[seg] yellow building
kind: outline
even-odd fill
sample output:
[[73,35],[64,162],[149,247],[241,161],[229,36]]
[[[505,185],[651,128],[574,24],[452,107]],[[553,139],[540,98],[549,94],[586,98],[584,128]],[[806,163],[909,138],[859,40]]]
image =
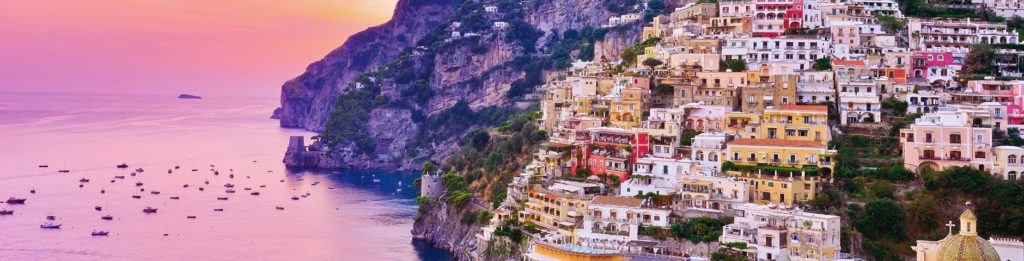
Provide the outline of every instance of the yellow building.
[[583,215],[587,210],[587,206],[593,197],[592,195],[584,195],[555,191],[544,188],[538,184],[532,188],[528,194],[528,199],[524,206],[523,211],[520,211],[518,219],[520,223],[531,222],[545,229],[552,231],[557,231],[563,235],[567,236],[566,241],[570,241],[576,238],[576,230],[582,221]]
[[757,138],[759,128],[761,119],[761,115],[752,113],[742,112],[728,112],[725,116],[723,126],[727,126],[722,130],[729,134],[736,136],[735,138]]
[[757,137],[768,139],[810,141],[818,142],[821,145],[826,145],[831,139],[828,124],[828,108],[824,105],[784,105],[766,109],[761,118],[757,134]]
[[526,260],[567,260],[590,261],[621,261],[626,259],[621,252],[617,250],[609,250],[595,249],[565,244],[560,245],[544,242],[536,242],[531,244],[532,247],[526,256]]
[[817,177],[808,177],[800,174],[790,173],[763,173],[732,171],[727,171],[728,175],[735,177],[739,180],[747,182],[750,186],[749,199],[751,202],[763,205],[770,204],[778,204],[791,205],[795,203],[805,202],[814,198],[818,189],[818,182],[823,181]]
[[646,110],[644,103],[644,97],[648,91],[640,88],[627,87],[622,89],[618,96],[610,99],[609,110],[609,119],[611,126],[623,128],[635,128],[641,125],[643,114]]
[[788,140],[759,138],[757,139],[737,139],[728,143],[727,152],[730,161],[737,165],[769,165],[796,168],[801,168],[805,166],[813,166],[831,169],[833,165],[832,158],[837,151],[829,150],[825,144],[811,140]]

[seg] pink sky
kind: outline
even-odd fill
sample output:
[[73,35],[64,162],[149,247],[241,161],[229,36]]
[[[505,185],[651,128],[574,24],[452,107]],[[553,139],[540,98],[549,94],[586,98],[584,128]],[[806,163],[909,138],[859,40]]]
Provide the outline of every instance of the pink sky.
[[342,44],[348,36],[367,27],[383,23],[391,16],[396,0],[305,0],[301,1],[255,0],[50,0],[43,1],[0,0],[0,91],[134,93],[175,94],[184,92],[202,95],[235,95],[277,97],[281,84],[303,72],[306,66]]

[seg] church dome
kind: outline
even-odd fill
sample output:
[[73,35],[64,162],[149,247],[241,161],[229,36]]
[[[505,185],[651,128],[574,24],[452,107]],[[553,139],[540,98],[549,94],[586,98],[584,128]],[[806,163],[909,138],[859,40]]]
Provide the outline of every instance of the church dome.
[[977,220],[972,211],[968,209],[960,216],[961,226],[960,233],[956,235],[952,235],[942,240],[937,253],[938,260],[945,261],[963,260],[992,261],[999,261],[1000,258],[998,254],[988,241],[977,235],[976,226]]

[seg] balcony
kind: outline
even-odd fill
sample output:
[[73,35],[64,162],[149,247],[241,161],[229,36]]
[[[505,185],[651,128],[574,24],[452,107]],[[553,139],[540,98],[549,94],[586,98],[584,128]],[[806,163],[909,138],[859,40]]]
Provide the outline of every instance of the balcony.
[[592,233],[603,234],[611,235],[624,236],[628,236],[630,235],[629,231],[610,230],[602,229],[596,229],[596,228],[591,230]]
[[919,156],[919,160],[930,160],[945,161],[949,161],[968,162],[972,160],[969,158],[960,157],[956,158],[952,157],[938,157],[930,156],[932,157],[926,156]]

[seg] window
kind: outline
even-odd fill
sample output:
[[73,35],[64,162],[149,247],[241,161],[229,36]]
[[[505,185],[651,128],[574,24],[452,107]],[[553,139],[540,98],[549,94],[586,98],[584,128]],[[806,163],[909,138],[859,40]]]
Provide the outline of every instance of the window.
[[986,155],[986,153],[982,151],[979,151],[975,152],[975,158],[980,159],[984,159]]
[[906,135],[906,141],[909,142],[914,142],[914,137],[913,133],[910,133]]
[[960,144],[961,142],[961,138],[959,134],[950,134],[950,143],[956,144]]
[[932,134],[930,133],[926,133],[925,140],[926,143],[930,143],[934,142],[932,140]]
[[952,159],[960,159],[961,157],[961,152],[959,151],[950,151],[949,154],[949,158]]

